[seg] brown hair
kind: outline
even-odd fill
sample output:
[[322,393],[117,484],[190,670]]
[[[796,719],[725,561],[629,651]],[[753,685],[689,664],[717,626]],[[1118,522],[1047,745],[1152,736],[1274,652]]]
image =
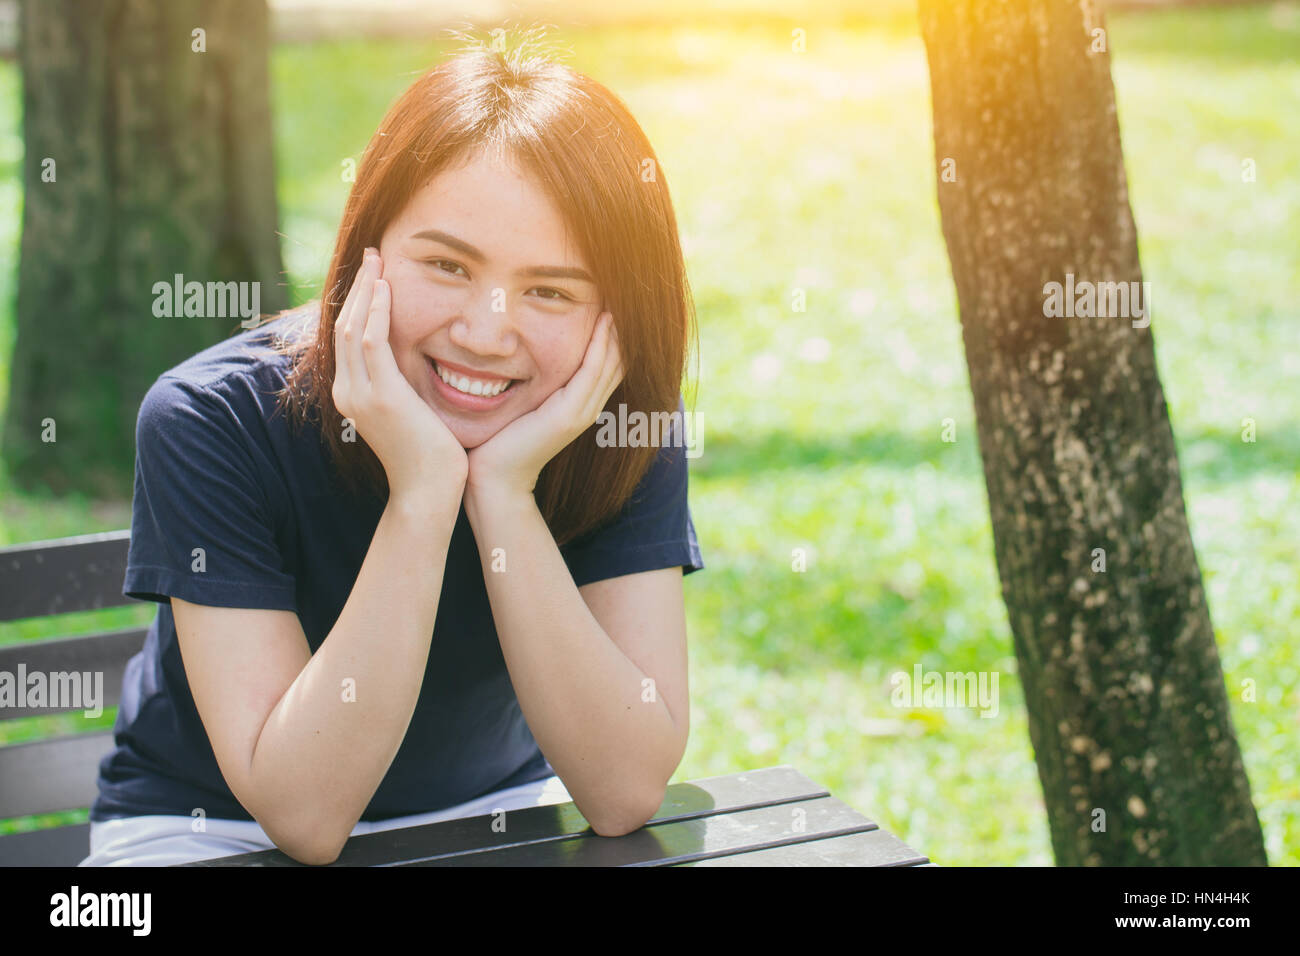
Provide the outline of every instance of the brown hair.
[[[304,424],[312,407],[319,409],[321,437],[350,487],[387,496],[387,482],[381,463],[364,441],[343,443],[343,420],[332,401],[334,324],[367,246],[377,247],[387,226],[431,177],[480,148],[494,148],[518,161],[557,203],[592,272],[617,329],[625,375],[605,406],[616,414],[620,403],[646,414],[677,412],[690,335],[697,334],[694,309],[667,184],[649,140],[620,99],[591,78],[522,47],[500,52],[479,44],[448,59],[413,82],[390,109],[365,150],[345,208],[319,308],[316,332],[281,346],[295,357],[281,400],[293,422]],[[658,447],[598,447],[594,423],[542,468],[534,495],[556,542],[562,545],[616,516],[652,464]]]

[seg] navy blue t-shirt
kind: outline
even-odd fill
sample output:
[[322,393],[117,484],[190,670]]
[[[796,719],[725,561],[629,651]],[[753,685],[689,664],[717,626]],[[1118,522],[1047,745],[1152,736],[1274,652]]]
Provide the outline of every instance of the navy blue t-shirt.
[[[296,611],[313,654],[321,646],[347,601],[384,508],[384,500],[347,493],[313,422],[301,430],[290,427],[273,394],[283,386],[289,358],[267,347],[270,337],[317,318],[310,308],[236,335],[191,357],[157,379],[142,402],[138,418],[132,529],[123,594],[160,603],[142,651],[128,662],[114,732],[116,748],[102,759],[91,821],[146,814],[190,815],[198,807],[211,818],[253,820],[224,782],[186,680],[168,596],[203,605]],[[498,642],[476,543],[462,504],[450,544],[430,652],[418,701],[400,749],[361,818],[368,821],[432,811],[553,774],[522,716]],[[617,517],[559,549],[577,585],[633,573],[680,565],[685,575],[704,567],[687,502],[686,449],[664,443],[651,469]]]

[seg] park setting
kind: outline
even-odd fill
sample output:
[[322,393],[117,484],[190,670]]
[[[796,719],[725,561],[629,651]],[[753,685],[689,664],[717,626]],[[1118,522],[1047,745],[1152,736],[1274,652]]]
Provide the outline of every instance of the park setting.
[[[175,275],[261,284],[246,314],[275,312],[320,298],[348,194],[378,121],[413,80],[461,47],[460,28],[490,40],[543,24],[546,49],[619,95],[646,132],[673,198],[698,331],[682,393],[698,420],[700,455],[689,459],[689,507],[705,567],[683,579],[689,655],[690,736],[673,784],[789,766],[939,867],[1156,866],[1294,866],[1300,863],[1300,655],[1300,397],[1295,327],[1300,296],[1300,2],[1067,4],[1050,0],[775,3],[504,4],[476,17],[457,4],[235,3],[221,13],[248,32],[235,53],[212,28],[198,67],[184,15],[54,29],[76,4],[34,2],[0,12],[0,274],[0,549],[131,529],[135,418],[149,384],[182,359],[239,331],[240,314],[187,318]],[[159,606],[135,602],[61,614],[53,606],[0,615],[0,656],[52,638],[148,628]],[[0,749],[113,729],[117,707],[0,719]],[[0,819],[0,837],[86,824],[89,805]],[[1106,319],[1088,284],[1123,283],[1129,311]],[[74,52],[92,30],[113,30],[89,66]],[[218,23],[217,0],[185,0],[190,20]],[[181,24],[184,50],[153,58],[146,51]],[[22,602],[0,552],[0,605]],[[1052,314],[1048,279],[1073,313]],[[98,591],[121,594],[120,568]],[[40,5],[39,29],[19,20]]]

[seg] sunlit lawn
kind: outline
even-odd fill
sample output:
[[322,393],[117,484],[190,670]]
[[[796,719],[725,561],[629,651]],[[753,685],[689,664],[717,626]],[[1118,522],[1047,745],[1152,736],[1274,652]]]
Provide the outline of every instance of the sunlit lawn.
[[[1051,864],[1051,850],[1008,625],[1001,600],[955,301],[935,203],[926,58],[916,31],[809,22],[807,53],[792,53],[788,25],[640,28],[564,34],[572,62],[621,94],[647,129],[675,195],[700,314],[703,457],[693,463],[691,505],[708,570],[687,579],[691,650],[692,735],[677,781],[788,762],[942,864]],[[1295,336],[1300,209],[1300,160],[1288,125],[1300,112],[1300,17],[1295,7],[1114,15],[1109,30],[1122,131],[1161,372],[1179,445],[1188,507],[1250,779],[1272,863],[1300,863],[1300,783],[1294,774],[1300,668],[1297,663],[1300,419]],[[358,156],[387,104],[439,51],[435,44],[359,41],[278,48],[273,57],[284,253],[298,302],[317,294],[345,194],[343,160]],[[919,663],[927,670],[1000,672],[1000,710],[989,720],[970,710],[902,711],[891,706],[889,675]],[[128,507],[6,493],[0,516],[0,541],[12,542],[128,526]],[[0,69],[0,249],[11,263],[18,237],[18,78],[10,63]],[[7,381],[14,274],[0,269],[0,387]],[[83,721],[60,717],[0,731],[15,740]],[[0,641],[48,631],[0,625]],[[1258,441],[1240,440],[1242,418],[1255,419]],[[792,571],[793,549],[807,549],[807,571]],[[956,420],[957,442],[940,440],[945,418]],[[1258,685],[1255,703],[1239,700],[1244,679]],[[1257,181],[1242,183],[1244,158],[1254,159]],[[794,289],[805,291],[807,311],[791,309]]]

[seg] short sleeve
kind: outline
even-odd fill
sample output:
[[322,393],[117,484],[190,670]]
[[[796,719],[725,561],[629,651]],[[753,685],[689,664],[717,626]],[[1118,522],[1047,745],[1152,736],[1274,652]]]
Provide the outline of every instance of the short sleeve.
[[681,566],[685,576],[705,568],[688,504],[688,450],[679,439],[659,448],[657,456],[628,501],[612,521],[570,542],[561,549],[577,587],[600,580],[646,571]]
[[123,591],[129,597],[165,603],[172,595],[197,604],[227,607],[296,610],[294,577],[285,572],[265,482],[260,478],[249,432],[227,402],[204,387],[176,377],[164,376],[155,381],[143,399],[136,425],[136,459],[131,534]]

